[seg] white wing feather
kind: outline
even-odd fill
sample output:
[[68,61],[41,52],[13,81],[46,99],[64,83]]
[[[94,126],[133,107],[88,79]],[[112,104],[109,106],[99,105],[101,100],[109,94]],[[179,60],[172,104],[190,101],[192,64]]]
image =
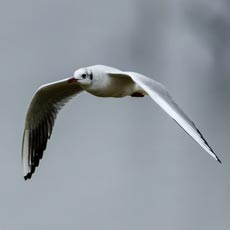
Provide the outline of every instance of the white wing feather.
[[35,170],[39,163],[39,160],[42,158],[44,150],[46,149],[47,142],[51,135],[55,120],[59,110],[74,96],[82,91],[81,87],[76,83],[69,83],[67,78],[63,80],[44,85],[39,88],[33,97],[27,112],[22,147],[22,159],[23,163],[24,175],[25,180],[30,179]]
[[124,72],[114,71],[114,73],[109,73],[110,76],[124,76],[129,77],[147,93],[165,112],[175,120],[182,129],[186,132],[205,150],[220,163],[221,163],[220,159],[218,157],[214,152],[212,148],[209,145],[201,133],[195,125],[173,100],[166,89],[163,85],[151,79],[146,77],[143,75],[133,72]]

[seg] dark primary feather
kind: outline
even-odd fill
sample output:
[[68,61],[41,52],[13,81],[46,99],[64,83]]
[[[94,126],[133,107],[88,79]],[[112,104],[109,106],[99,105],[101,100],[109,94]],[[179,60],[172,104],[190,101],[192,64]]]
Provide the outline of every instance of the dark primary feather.
[[30,179],[36,168],[39,164],[40,159],[42,159],[44,150],[46,149],[48,139],[49,139],[52,133],[53,128],[55,120],[60,109],[74,96],[82,91],[81,87],[75,83],[70,83],[66,80],[62,80],[57,82],[42,86],[38,90],[35,94],[32,100],[27,113],[26,121],[23,139],[22,157],[23,161],[24,169],[24,176],[25,180]]

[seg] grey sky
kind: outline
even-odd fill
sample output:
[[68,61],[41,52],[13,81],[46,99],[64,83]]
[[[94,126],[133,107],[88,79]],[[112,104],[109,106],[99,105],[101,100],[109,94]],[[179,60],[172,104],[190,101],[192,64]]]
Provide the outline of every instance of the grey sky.
[[[127,0],[108,1],[104,0],[86,1],[75,0],[7,1],[0,0],[0,76],[1,124],[1,154],[0,181],[1,185],[0,210],[0,229],[5,230],[75,229],[116,230],[162,229],[193,230],[228,230],[230,225],[230,158],[229,154],[230,122],[230,12],[228,0],[211,1],[207,0],[183,0],[149,1]],[[148,98],[100,99],[84,93],[70,102],[60,113],[43,159],[32,180],[28,182],[23,181],[21,158],[21,144],[26,110],[33,94],[40,85],[67,77],[72,75],[75,69],[95,64],[103,64],[142,73],[165,84],[175,100],[186,112],[197,125],[223,162],[221,166],[197,144],[182,131],[157,105]]]

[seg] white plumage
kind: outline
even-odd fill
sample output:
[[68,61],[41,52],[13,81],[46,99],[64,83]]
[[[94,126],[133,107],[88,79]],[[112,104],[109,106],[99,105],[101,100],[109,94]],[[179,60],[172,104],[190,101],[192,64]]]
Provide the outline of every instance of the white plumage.
[[124,97],[126,96],[141,97],[148,95],[169,115],[204,149],[221,164],[221,162],[195,125],[173,100],[163,85],[155,81],[140,74],[132,72],[124,72],[114,68],[101,65],[98,65],[79,69],[74,73],[74,77],[44,85],[39,88],[33,97],[27,113],[23,138],[22,149],[22,156],[25,179],[30,179],[43,155],[43,153],[46,148],[47,142],[51,135],[55,120],[59,110],[73,97],[81,92],[86,91],[91,94],[100,97]]

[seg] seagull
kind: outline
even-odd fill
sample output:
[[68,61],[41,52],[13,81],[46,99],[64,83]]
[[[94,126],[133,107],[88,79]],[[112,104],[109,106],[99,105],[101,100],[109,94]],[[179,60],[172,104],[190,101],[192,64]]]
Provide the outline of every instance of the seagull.
[[126,96],[139,97],[150,96],[169,116],[173,118],[180,127],[188,134],[205,150],[215,159],[221,164],[221,161],[210,146],[196,126],[184,112],[179,107],[174,101],[164,86],[156,81],[149,78],[141,74],[133,72],[125,72],[115,68],[102,65],[95,65],[89,67],[81,68],[75,71],[73,77],[68,78],[58,81],[43,85],[35,92],[28,109],[26,117],[22,145],[22,160],[25,180],[30,179],[43,156],[43,153],[46,148],[48,139],[50,138],[57,115],[60,109],[71,99],[75,96],[84,91],[98,97],[108,97],[121,98]]

